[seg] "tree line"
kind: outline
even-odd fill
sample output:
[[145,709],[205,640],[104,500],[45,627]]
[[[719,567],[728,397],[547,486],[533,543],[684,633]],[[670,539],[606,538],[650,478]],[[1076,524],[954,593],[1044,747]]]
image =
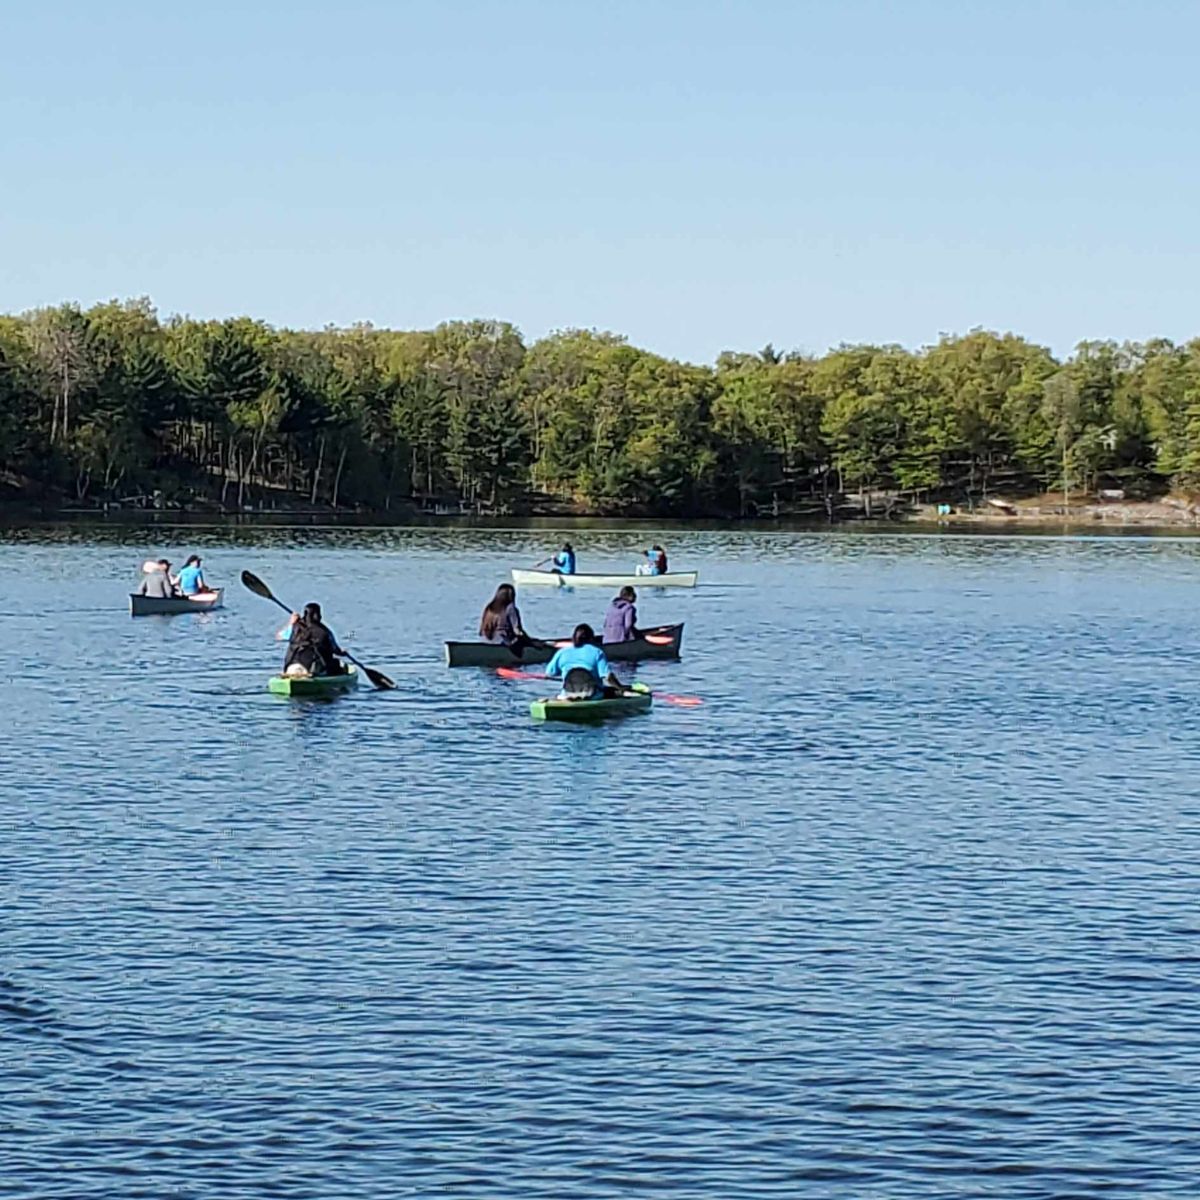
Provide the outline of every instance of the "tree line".
[[245,505],[283,502],[387,509],[412,502],[462,503],[480,511],[519,509],[539,500],[600,512],[672,514],[784,512],[849,493],[885,492],[962,501],[1002,487],[1083,492],[1110,485],[1133,495],[1200,486],[1200,341],[1082,342],[1065,362],[1017,335],[975,331],[914,351],[894,345],[844,345],[819,356],[775,351],[722,354],[713,366],[678,362],[635,347],[616,334],[570,329],[527,344],[513,324],[488,320],[447,322],[430,331],[392,331],[364,325],[313,332],[278,329],[249,318],[208,321],[159,317],[148,299],[81,307],[70,304],[0,318],[0,476],[10,487],[60,492],[88,502]]

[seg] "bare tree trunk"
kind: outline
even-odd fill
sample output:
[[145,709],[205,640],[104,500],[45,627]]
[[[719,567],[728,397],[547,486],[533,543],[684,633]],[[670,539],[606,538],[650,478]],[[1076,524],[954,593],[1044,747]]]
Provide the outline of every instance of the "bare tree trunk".
[[347,447],[343,444],[340,454],[333,487],[332,498],[332,507],[337,508],[340,487],[340,483],[347,454]]
[[67,439],[69,433],[70,377],[70,369],[68,359],[64,356],[62,367],[62,384],[63,406],[62,435],[63,441]]
[[312,483],[310,497],[310,504],[315,505],[317,500],[319,483],[324,457],[326,442],[325,435],[322,434],[319,439],[317,462],[312,475]]

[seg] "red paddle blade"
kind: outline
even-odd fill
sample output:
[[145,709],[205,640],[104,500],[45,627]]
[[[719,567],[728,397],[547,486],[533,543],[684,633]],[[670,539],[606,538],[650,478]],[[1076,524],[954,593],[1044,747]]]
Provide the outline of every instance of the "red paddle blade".
[[702,699],[696,696],[690,696],[661,693],[654,693],[654,700],[682,707],[694,707],[701,706],[705,703]]
[[496,669],[496,674],[503,678],[517,680],[543,680],[547,677],[543,674],[520,670],[517,668],[507,667],[500,667]]

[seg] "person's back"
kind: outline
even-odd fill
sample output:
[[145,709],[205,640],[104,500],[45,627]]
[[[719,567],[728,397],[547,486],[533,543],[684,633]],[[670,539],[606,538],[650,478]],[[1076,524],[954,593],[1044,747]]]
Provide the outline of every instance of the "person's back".
[[[546,674],[548,678],[571,679],[571,687],[562,689],[561,699],[582,699],[601,690],[607,681],[617,686],[603,649],[595,644],[595,635],[590,625],[582,623],[573,630],[572,645],[558,650],[547,665]],[[591,693],[587,692],[583,671],[590,674],[593,686]]]
[[546,668],[546,673],[549,678],[565,678],[568,673],[574,670],[583,669],[590,672],[598,689],[612,671],[601,647],[589,643],[584,645],[574,645],[562,648],[557,651]]
[[625,596],[618,596],[613,600],[605,617],[603,636],[604,643],[617,643],[632,640],[636,637],[636,606]]
[[512,645],[520,639],[523,632],[520,613],[515,603],[509,603],[499,618],[492,640],[505,645]]
[[303,616],[291,622],[288,638],[289,645],[284,664],[284,672],[288,673],[289,668],[297,666],[315,676],[323,676],[343,673],[343,668],[337,656],[340,652],[334,635],[321,619],[319,606],[308,605]]
[[565,543],[561,550],[554,555],[553,564],[555,570],[563,574],[576,574],[576,556],[572,547]]
[[509,584],[502,584],[482,613],[479,630],[480,636],[490,644],[513,646],[528,641],[523,629],[520,612],[515,603],[516,596],[515,589]]
[[194,595],[204,590],[202,570],[199,563],[185,565],[181,570],[178,577],[180,589],[185,596]]
[[168,571],[161,568],[145,575],[138,590],[138,594],[153,598],[167,599],[175,597],[176,593],[170,580]]

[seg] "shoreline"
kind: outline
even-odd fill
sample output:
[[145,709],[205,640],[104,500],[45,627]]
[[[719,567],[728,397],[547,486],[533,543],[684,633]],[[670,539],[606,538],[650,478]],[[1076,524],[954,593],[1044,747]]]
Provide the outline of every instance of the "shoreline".
[[809,517],[743,517],[711,515],[656,517],[581,513],[577,510],[552,513],[490,515],[427,513],[416,509],[400,512],[277,509],[224,514],[207,511],[123,509],[109,512],[19,504],[0,504],[0,530],[23,527],[90,527],[115,529],[144,527],[204,529],[297,528],[379,529],[446,528],[509,530],[574,530],[578,531],[684,529],[768,532],[1018,535],[1155,534],[1200,536],[1200,513],[1180,501],[1170,504],[1159,501],[1079,504],[1067,508],[1015,501],[1007,511],[961,511],[939,514],[935,505],[922,505],[886,519],[851,518],[831,521]]

